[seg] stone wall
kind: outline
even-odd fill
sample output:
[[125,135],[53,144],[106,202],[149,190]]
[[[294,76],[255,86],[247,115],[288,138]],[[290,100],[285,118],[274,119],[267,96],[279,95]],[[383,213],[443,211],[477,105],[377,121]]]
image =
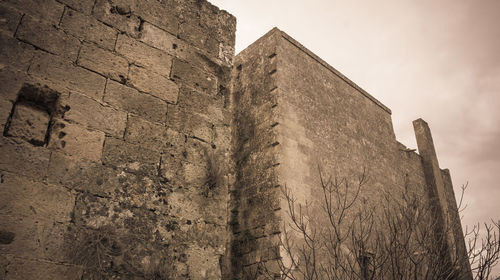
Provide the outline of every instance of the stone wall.
[[[290,227],[284,190],[288,190],[299,203],[317,204],[321,199],[319,174],[336,178],[356,178],[364,171],[369,181],[359,196],[372,209],[386,196],[401,193],[408,187],[427,205],[432,205],[452,223],[459,219],[449,171],[439,169],[429,130],[425,123],[417,122],[423,130],[416,129],[420,155],[396,141],[389,109],[285,33],[275,28],[234,58],[235,18],[203,0],[5,0],[0,3],[0,198],[0,279],[265,279],[262,263],[269,274],[278,272],[274,261],[283,255],[280,239]],[[461,227],[456,226],[450,236],[450,245],[459,253],[464,250]]]
[[234,48],[235,18],[205,1],[107,0],[45,0],[41,1],[7,0],[0,3],[0,126],[3,132],[0,142],[0,279],[77,279],[94,277],[129,279],[219,279],[228,237],[226,230],[227,218],[228,180],[232,171],[229,154],[230,146],[229,80]]
[[278,161],[278,148],[280,144],[277,140],[275,114],[278,104],[276,93],[277,89],[276,70],[276,42],[272,36],[264,36],[236,57],[233,72],[233,86],[234,128],[233,132],[234,154],[236,177],[235,187],[231,193],[231,218],[230,223],[233,234],[232,249],[232,257],[233,279],[256,279],[257,264],[276,258],[279,254],[278,242],[280,229],[279,202],[279,184],[277,175]]
[[[363,174],[367,176],[355,207],[374,211],[374,215],[379,216],[391,205],[381,206],[387,198],[398,200],[408,190],[419,199],[425,209],[435,205],[439,212],[457,212],[450,179],[442,178],[446,183],[447,201],[440,200],[433,196],[438,187],[429,183],[430,176],[426,170],[426,158],[396,141],[389,109],[373,97],[285,33],[275,28],[235,57],[234,74],[235,131],[241,134],[235,135],[236,147],[236,188],[241,191],[237,200],[238,220],[243,226],[235,232],[236,250],[241,256],[237,265],[244,267],[239,277],[243,279],[257,279],[256,275],[266,276],[258,266],[278,257],[280,252],[277,248],[287,237],[283,235],[285,230],[291,232],[290,210],[283,188],[291,194],[296,204],[308,205],[308,214],[323,223],[321,205],[323,199],[320,177],[344,180],[352,187],[347,190],[347,196],[355,196],[357,179]],[[465,244],[459,227],[452,238],[460,245]],[[432,145],[432,140],[424,138],[416,130],[417,140]],[[460,224],[457,214],[451,218],[453,224]],[[458,253],[465,254],[462,246]],[[435,170],[439,170],[436,157]],[[271,267],[271,273],[277,268]]]

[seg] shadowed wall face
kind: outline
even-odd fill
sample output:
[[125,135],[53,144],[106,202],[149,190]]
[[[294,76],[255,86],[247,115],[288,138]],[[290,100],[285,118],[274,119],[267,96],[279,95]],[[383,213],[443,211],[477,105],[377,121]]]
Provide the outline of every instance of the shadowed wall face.
[[109,279],[115,276],[123,277],[193,279],[220,279],[227,239],[226,228],[227,178],[231,172],[229,160],[229,138],[228,83],[234,48],[235,18],[205,1],[109,1],[105,0],[63,1],[48,0],[40,1],[9,0],[0,2],[0,125],[3,133],[0,142],[0,279],[79,279],[93,276]]

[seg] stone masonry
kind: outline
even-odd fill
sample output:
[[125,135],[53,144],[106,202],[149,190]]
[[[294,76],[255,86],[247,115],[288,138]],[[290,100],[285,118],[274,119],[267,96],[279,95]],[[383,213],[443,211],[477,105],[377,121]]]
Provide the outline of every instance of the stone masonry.
[[[313,217],[320,219],[320,209],[314,207],[321,204],[323,193],[319,191],[320,181],[319,171],[326,177],[331,176],[338,179],[355,179],[364,171],[369,178],[369,182],[359,195],[359,201],[363,201],[365,208],[380,211],[386,195],[396,196],[404,191],[405,186],[410,186],[411,190],[427,208],[436,209],[435,214],[450,229],[446,239],[450,254],[466,255],[464,240],[449,171],[440,169],[428,125],[420,119],[414,122],[416,136],[420,154],[407,148],[396,140],[391,119],[392,111],[288,35],[275,28],[237,55],[235,59],[233,71],[234,130],[236,179],[235,190],[232,195],[231,225],[234,236],[232,246],[233,270],[237,279],[265,279],[270,272],[276,272],[276,259],[282,257],[284,231],[291,231],[288,202],[283,193],[283,186],[292,192],[295,202],[304,205],[309,202]],[[468,260],[459,264],[464,270],[465,279],[471,279]],[[263,263],[267,271],[261,274]],[[318,222],[329,223],[325,220]]]
[[260,264],[279,258],[285,203],[279,187],[288,186],[300,201],[315,199],[314,186],[318,184],[317,167],[339,174],[350,174],[368,166],[373,185],[362,195],[375,204],[381,193],[394,190],[403,185],[403,175],[417,187],[418,192],[435,200],[440,218],[457,225],[447,238],[450,246],[463,251],[463,241],[449,170],[440,170],[428,125],[420,119],[414,122],[420,155],[396,141],[389,109],[282,31],[274,29],[236,56],[234,52],[236,18],[203,0],[1,0],[0,5],[0,205],[0,279],[253,279],[250,273]]
[[0,2],[0,125],[2,129],[0,146],[0,279],[221,279],[228,236],[226,229],[227,220],[228,180],[231,176],[230,155],[230,113],[228,109],[230,73],[234,51],[235,18],[205,1],[107,0],[6,0]]

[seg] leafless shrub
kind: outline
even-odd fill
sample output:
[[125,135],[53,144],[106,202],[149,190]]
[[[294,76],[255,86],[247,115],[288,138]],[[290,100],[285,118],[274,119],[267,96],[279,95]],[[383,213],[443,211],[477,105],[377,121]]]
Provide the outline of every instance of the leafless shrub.
[[500,221],[492,221],[491,224],[484,223],[483,235],[479,224],[475,225],[470,231],[466,230],[465,237],[469,237],[467,243],[469,259],[472,271],[475,277],[474,279],[489,279],[494,275],[491,275],[493,266],[494,267],[498,264],[500,257]]
[[[376,207],[367,206],[360,195],[367,182],[365,170],[356,180],[330,178],[326,179],[319,171],[321,197],[320,201],[299,203],[289,187],[282,188],[283,196],[287,204],[285,221],[283,225],[280,239],[281,255],[275,262],[278,268],[278,273],[269,268],[269,262],[262,261],[255,273],[268,279],[318,280],[329,279],[471,279],[484,280],[491,279],[491,268],[500,260],[500,221],[485,225],[485,236],[482,240],[478,226],[466,232],[467,250],[457,244],[450,246],[448,237],[458,226],[451,223],[448,227],[436,213],[432,205],[413,191],[406,180],[400,193],[386,194]],[[459,209],[461,209],[464,188],[461,195]],[[469,268],[469,261],[472,266],[472,272]]]

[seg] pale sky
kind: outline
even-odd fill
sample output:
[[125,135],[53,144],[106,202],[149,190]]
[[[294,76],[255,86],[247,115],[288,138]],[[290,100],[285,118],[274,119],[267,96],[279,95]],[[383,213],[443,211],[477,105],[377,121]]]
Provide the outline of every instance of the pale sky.
[[500,0],[310,0],[306,1],[288,0],[209,0],[215,5],[237,17],[236,49],[237,53],[275,26],[286,32],[390,108],[397,139],[410,148],[417,148],[411,121],[420,117],[430,124],[441,168],[450,168],[456,194],[462,184],[470,183],[465,197],[468,207],[465,211],[463,224],[468,225],[493,219],[500,221]]

